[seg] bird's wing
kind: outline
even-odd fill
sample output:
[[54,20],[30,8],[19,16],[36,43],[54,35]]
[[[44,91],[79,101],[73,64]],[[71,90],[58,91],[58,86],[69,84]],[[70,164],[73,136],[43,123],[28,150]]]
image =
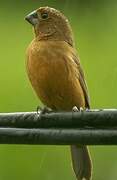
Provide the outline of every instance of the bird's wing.
[[77,66],[78,71],[79,75],[78,74],[79,81],[84,93],[86,104],[86,108],[88,108],[89,110],[90,106],[90,101],[88,91],[87,85],[85,80],[85,76],[82,68],[79,60],[77,56],[75,55],[73,55],[73,59],[75,63]]

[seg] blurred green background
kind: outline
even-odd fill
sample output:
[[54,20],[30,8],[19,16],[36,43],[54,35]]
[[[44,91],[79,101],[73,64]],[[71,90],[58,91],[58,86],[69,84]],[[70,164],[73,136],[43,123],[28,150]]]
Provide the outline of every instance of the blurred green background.
[[[35,110],[39,102],[32,89],[27,77],[25,70],[25,51],[28,45],[33,38],[31,26],[24,21],[25,15],[37,8],[41,6],[51,6],[60,10],[68,17],[73,28],[77,48],[80,56],[81,62],[84,68],[91,97],[91,104],[92,108],[117,108],[117,81],[116,83],[117,75],[117,1],[111,0],[65,0],[58,0],[54,1],[48,0],[38,0],[33,1],[29,0],[23,1],[25,0],[10,0],[0,1],[0,112],[31,111]],[[75,180],[71,167],[69,147],[57,146],[32,146],[0,145],[0,180],[69,180]],[[90,148],[94,166],[93,180],[113,180],[117,179],[117,147],[113,146],[91,146]]]

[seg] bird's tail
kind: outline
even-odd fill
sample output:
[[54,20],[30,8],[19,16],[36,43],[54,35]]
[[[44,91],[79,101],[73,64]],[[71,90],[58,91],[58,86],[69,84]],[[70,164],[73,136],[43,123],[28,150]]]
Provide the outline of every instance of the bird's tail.
[[75,173],[77,180],[91,180],[91,175],[92,165],[89,152],[87,147],[85,146],[76,145],[72,145],[71,148],[71,153],[72,161],[73,169]]

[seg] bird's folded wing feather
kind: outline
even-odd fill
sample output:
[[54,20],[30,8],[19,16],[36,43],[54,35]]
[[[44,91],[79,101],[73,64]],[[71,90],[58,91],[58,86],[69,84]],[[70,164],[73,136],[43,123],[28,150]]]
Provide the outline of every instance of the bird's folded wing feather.
[[74,53],[73,58],[74,61],[77,66],[78,71],[79,75],[78,74],[79,81],[83,91],[85,98],[86,104],[86,108],[88,108],[89,110],[90,106],[90,101],[88,91],[87,85],[85,80],[85,76],[82,68],[79,60],[77,56],[76,56]]

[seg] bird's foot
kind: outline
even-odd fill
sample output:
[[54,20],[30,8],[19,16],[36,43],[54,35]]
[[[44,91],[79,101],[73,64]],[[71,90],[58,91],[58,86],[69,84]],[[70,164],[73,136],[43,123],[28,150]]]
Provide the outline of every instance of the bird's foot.
[[82,107],[78,108],[79,107],[75,106],[72,108],[72,112],[83,112],[84,110]]
[[37,114],[42,115],[42,114],[51,113],[52,111],[52,109],[51,109],[46,106],[43,107],[37,106]]

